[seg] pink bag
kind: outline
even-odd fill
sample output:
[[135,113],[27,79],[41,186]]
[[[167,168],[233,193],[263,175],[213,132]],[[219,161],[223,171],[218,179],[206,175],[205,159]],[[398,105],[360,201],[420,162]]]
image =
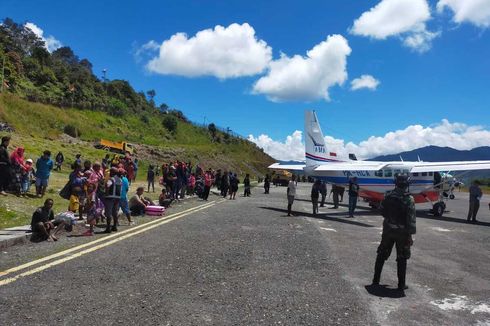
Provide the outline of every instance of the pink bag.
[[165,207],[161,206],[147,206],[145,212],[146,215],[151,216],[163,216],[165,212]]

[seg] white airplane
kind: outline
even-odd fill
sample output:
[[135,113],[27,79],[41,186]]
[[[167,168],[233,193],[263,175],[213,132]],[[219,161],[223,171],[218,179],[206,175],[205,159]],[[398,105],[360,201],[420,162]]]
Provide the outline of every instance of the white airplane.
[[352,155],[348,158],[341,158],[336,153],[329,151],[325,143],[323,134],[315,111],[305,111],[305,164],[298,165],[274,163],[268,169],[281,170],[300,171],[314,178],[343,187],[347,187],[351,178],[356,176],[360,189],[360,196],[373,207],[378,207],[387,191],[394,189],[394,176],[401,173],[410,175],[410,185],[409,190],[417,203],[429,203],[433,205],[432,211],[435,216],[442,216],[446,207],[444,200],[444,181],[441,172],[449,173],[455,171],[483,170],[490,169],[490,161],[464,161],[442,162],[413,162],[405,161],[391,162],[369,161],[359,161]]

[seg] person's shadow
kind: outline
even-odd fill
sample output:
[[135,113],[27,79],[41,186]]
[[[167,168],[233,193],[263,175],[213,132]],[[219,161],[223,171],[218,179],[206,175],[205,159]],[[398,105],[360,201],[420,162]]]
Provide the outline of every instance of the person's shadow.
[[386,285],[377,285],[369,284],[371,285],[366,285],[365,288],[369,294],[379,297],[388,298],[400,298],[405,297],[405,294],[403,290],[399,290],[396,288],[390,288]]

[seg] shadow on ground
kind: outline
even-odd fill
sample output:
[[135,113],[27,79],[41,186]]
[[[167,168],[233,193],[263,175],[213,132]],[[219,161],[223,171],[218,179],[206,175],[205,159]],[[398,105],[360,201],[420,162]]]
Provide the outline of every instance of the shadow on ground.
[[476,221],[478,222],[467,222],[466,217],[459,218],[449,217],[441,216],[443,217],[437,217],[433,215],[427,211],[417,211],[416,214],[417,218],[420,218],[433,220],[450,222],[454,223],[471,224],[483,226],[490,227],[490,223],[486,222]]
[[405,295],[404,291],[396,289],[397,288],[390,288],[386,285],[376,285],[370,284],[372,285],[366,285],[365,288],[369,294],[370,294],[374,296],[385,298],[400,298],[405,297]]
[[[353,225],[364,227],[375,227],[372,225],[355,221],[348,218],[340,218],[328,216],[325,214],[320,214],[314,215],[310,213],[300,212],[296,211],[292,211],[293,216],[304,216],[323,220],[343,223]],[[276,208],[270,207],[259,207],[259,208],[273,211],[280,212],[286,214],[287,214],[287,210],[285,209]],[[345,213],[337,213],[335,214],[340,214],[345,215]]]

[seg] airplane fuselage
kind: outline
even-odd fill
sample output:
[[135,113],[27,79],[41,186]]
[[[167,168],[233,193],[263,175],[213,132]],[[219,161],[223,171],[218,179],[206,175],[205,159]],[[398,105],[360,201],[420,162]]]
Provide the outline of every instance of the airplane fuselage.
[[439,198],[439,190],[434,188],[434,173],[409,173],[409,167],[405,165],[400,166],[387,169],[383,169],[378,171],[353,170],[339,171],[314,171],[314,168],[309,169],[305,167],[305,172],[309,175],[317,179],[342,187],[348,187],[350,179],[357,176],[357,181],[360,187],[360,196],[370,201],[375,202],[382,200],[386,192],[394,189],[394,175],[398,173],[404,173],[409,174],[411,178],[409,191],[414,196],[416,203],[423,203],[431,201],[437,201]]

